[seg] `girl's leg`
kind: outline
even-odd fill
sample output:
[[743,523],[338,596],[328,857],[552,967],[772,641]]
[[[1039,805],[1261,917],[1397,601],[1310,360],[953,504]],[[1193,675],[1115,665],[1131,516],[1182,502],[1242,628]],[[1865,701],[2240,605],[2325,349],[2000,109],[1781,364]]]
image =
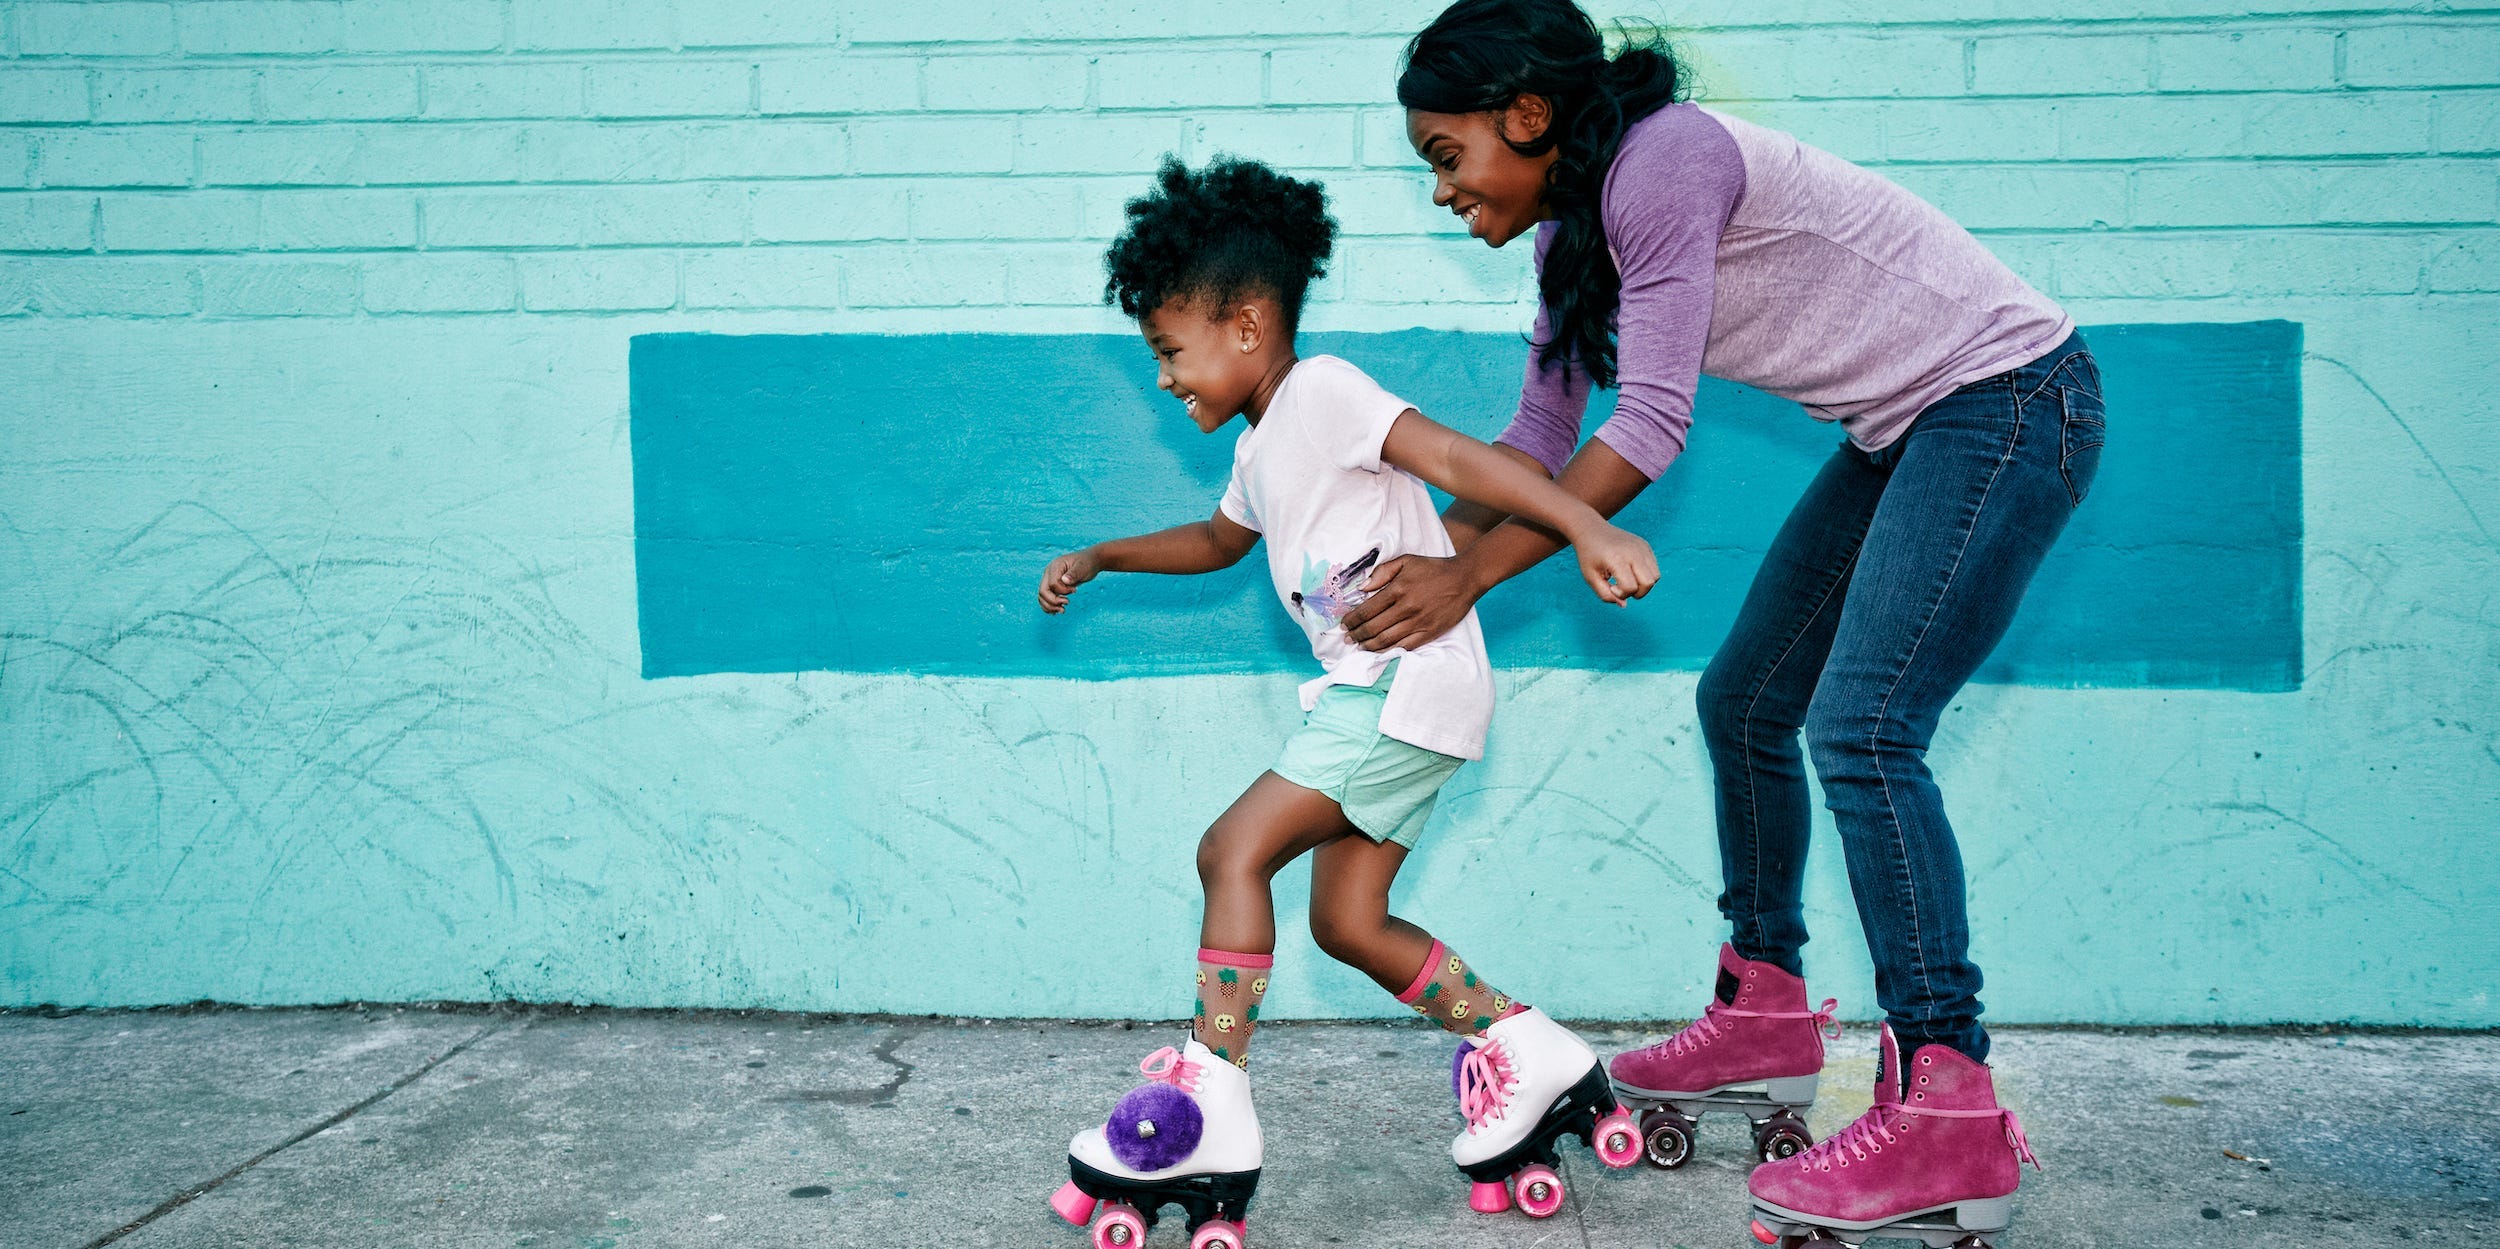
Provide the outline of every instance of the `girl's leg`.
[[1194,1021],[1195,1037],[1219,1057],[1245,1067],[1249,1042],[1266,987],[1275,941],[1271,877],[1286,864],[1315,847],[1356,832],[1334,799],[1264,772],[1201,838],[1197,865],[1205,896]]
[[1314,941],[1330,956],[1365,973],[1383,988],[1450,1032],[1471,1037],[1522,1006],[1481,981],[1464,962],[1420,928],[1387,913],[1388,891],[1408,851],[1404,846],[1355,833],[1320,846],[1313,860],[1310,920]]
[[1989,1041],[1978,1021],[1981,973],[1969,960],[1962,862],[1940,795],[1924,757],[1942,711],[1993,649],[2014,616],[2030,579],[2081,497],[2100,443],[2101,409],[2097,372],[2076,339],[2073,348],[1940,399],[1885,456],[1892,473],[1866,537],[1821,681],[1806,717],[1805,734],[1844,844],[1851,884],[1875,966],[1877,994],[1905,1054],[1937,1041],[1984,1062]]
[[1700,722],[1713,767],[1723,878],[1718,907],[1731,925],[1731,943],[1742,958],[1769,962],[1793,975],[1803,974],[1799,951],[1807,939],[1800,893],[1812,814],[1798,736],[1832,641],[1862,541],[1884,490],[1885,474],[1865,453],[1845,443],[1829,460],[1784,523],[1756,575],[1727,640],[1712,658],[1697,687]]

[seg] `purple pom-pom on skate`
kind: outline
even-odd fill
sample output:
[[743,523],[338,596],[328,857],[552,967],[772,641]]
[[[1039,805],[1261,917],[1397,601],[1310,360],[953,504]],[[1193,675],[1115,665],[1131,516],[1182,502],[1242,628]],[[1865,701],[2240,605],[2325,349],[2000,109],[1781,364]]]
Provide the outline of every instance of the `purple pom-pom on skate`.
[[1169,1085],[1154,1082],[1132,1090],[1116,1105],[1104,1129],[1109,1150],[1124,1165],[1139,1172],[1160,1172],[1190,1155],[1199,1143],[1204,1129],[1203,1113],[1191,1096]]
[[1472,1040],[1462,1040],[1453,1053],[1450,1076],[1454,1099],[1462,1097],[1462,1073],[1467,1056],[1477,1048]]

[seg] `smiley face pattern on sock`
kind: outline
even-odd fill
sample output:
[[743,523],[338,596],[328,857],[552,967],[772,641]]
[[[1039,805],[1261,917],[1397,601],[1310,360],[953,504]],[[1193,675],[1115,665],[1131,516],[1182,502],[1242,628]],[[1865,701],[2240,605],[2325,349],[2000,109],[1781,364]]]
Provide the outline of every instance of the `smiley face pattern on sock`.
[[1406,992],[1399,994],[1399,1000],[1448,1031],[1461,1036],[1479,1036],[1493,1023],[1526,1008],[1483,981],[1463,961],[1435,939],[1429,957]]
[[1246,1070],[1249,1041],[1258,1021],[1260,1002],[1268,988],[1273,959],[1271,955],[1199,949],[1192,1034],[1216,1056]]

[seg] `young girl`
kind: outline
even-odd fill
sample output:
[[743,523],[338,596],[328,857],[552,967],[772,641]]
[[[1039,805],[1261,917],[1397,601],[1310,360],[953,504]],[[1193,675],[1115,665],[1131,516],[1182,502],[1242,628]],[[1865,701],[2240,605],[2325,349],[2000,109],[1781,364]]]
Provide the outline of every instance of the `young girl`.
[[1489,985],[1432,936],[1386,911],[1391,882],[1430,816],[1438,790],[1466,759],[1480,758],[1493,703],[1489,664],[1476,619],[1416,648],[1364,651],[1337,625],[1379,563],[1407,554],[1448,555],[1453,549],[1424,484],[1548,526],[1573,545],[1590,588],[1617,605],[1645,594],[1658,576],[1651,549],[1523,465],[1431,421],[1340,358],[1295,356],[1294,333],[1308,284],[1323,273],[1335,230],[1319,189],[1251,162],[1221,158],[1197,172],[1167,160],[1151,193],[1128,204],[1128,228],[1109,250],[1107,298],[1134,317],[1159,363],[1158,382],[1208,434],[1245,415],[1228,488],[1208,520],[1099,544],[1053,560],[1040,580],[1039,605],[1055,615],[1078,588],[1104,571],[1192,574],[1230,568],[1265,536],[1274,587],[1325,671],[1300,690],[1307,717],[1273,764],[1204,834],[1196,860],[1205,894],[1192,1037],[1145,1060],[1146,1083],[1070,1144],[1071,1180],[1053,1204],[1075,1223],[1092,1217],[1097,1246],[1136,1245],[1164,1203],[1182,1205],[1199,1249],[1239,1249],[1243,1210],[1255,1187],[1263,1148],[1245,1072],[1276,943],[1269,881],[1289,861],[1313,853],[1310,928],[1320,947],[1463,1039],[1455,1080],[1465,1122],[1452,1157],[1476,1183],[1470,1205],[1490,1213],[1509,1205],[1503,1181],[1516,1177],[1521,1208],[1542,1218],[1562,1204],[1553,1141],[1566,1132],[1586,1136],[1614,1166],[1631,1163],[1639,1147],[1592,1051],[1568,1030]]

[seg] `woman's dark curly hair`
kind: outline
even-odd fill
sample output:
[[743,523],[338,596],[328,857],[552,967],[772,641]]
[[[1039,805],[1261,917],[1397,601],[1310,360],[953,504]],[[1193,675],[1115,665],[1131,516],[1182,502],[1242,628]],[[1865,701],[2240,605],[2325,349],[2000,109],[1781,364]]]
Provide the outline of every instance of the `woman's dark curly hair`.
[[1520,94],[1534,94],[1550,102],[1553,121],[1537,140],[1509,145],[1523,157],[1560,150],[1548,173],[1545,202],[1557,226],[1543,263],[1539,287],[1551,319],[1552,340],[1537,345],[1542,368],[1577,362],[1598,387],[1616,384],[1614,318],[1620,299],[1621,279],[1608,250],[1599,213],[1603,183],[1629,126],[1679,98],[1681,69],[1668,46],[1654,38],[1632,41],[1610,60],[1595,23],[1571,0],[1457,0],[1409,43],[1396,91],[1400,104],[1412,110],[1457,115],[1506,111]]
[[1217,310],[1253,290],[1274,296],[1282,307],[1285,334],[1294,332],[1309,284],[1325,274],[1337,227],[1319,185],[1290,178],[1259,162],[1220,155],[1196,172],[1168,155],[1159,169],[1154,190],[1126,203],[1127,227],[1107,251],[1105,300],[1132,317],[1142,317],[1172,300],[1209,299]]

